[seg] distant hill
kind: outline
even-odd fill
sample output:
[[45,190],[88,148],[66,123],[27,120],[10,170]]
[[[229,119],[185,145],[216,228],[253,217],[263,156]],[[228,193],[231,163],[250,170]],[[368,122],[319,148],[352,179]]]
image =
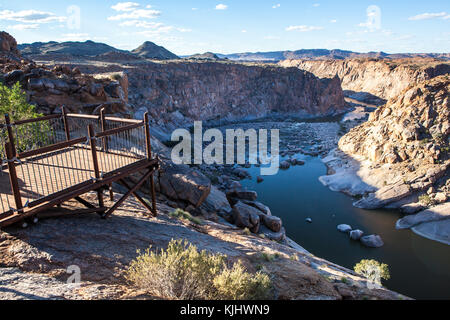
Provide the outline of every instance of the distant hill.
[[175,59],[179,59],[179,57],[166,49],[164,47],[156,45],[155,43],[149,41],[145,41],[142,45],[135,49],[131,51],[132,53],[137,55],[143,58],[150,59],[157,59],[164,60]]
[[18,45],[18,48],[23,55],[37,55],[56,54],[60,54],[78,56],[94,56],[103,54],[111,51],[116,52],[122,51],[106,44],[94,42],[89,40],[84,42],[54,42],[54,41],[45,43],[41,42],[37,42],[29,44],[22,44]]
[[322,49],[300,49],[302,50],[290,51],[256,52],[254,53],[250,52],[229,54],[215,54],[220,58],[226,58],[237,61],[249,61],[272,62],[277,62],[288,59],[320,60],[341,60],[349,58],[374,58],[383,59],[412,58],[416,57],[431,58],[439,58],[449,60],[450,58],[450,53],[410,53],[390,54],[383,52],[375,52],[361,53],[337,49],[332,50]]
[[220,60],[220,58],[215,54],[211,52],[205,52],[207,53],[200,54],[196,54],[189,56],[186,57],[187,59],[192,60]]
[[89,40],[84,42],[57,42],[53,41],[44,43],[42,42],[37,42],[29,44],[21,44],[17,46],[22,55],[32,58],[44,58],[71,57],[95,57],[96,59],[113,60],[133,60],[142,58],[151,59],[160,59],[160,60],[175,59],[180,58],[163,47],[155,44],[149,41],[145,42],[139,47],[133,51],[121,50],[103,43],[94,42]]

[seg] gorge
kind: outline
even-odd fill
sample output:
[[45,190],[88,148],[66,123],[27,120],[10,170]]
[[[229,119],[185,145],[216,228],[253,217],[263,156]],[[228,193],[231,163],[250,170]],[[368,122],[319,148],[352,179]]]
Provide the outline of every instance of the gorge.
[[[106,278],[102,293],[107,297],[133,297],[134,293],[124,289],[123,269],[135,253],[123,243],[143,250],[150,242],[158,248],[164,248],[170,238],[183,237],[197,243],[200,248],[228,254],[254,269],[261,264],[275,276],[277,299],[368,299],[448,298],[450,242],[448,207],[450,195],[449,174],[449,63],[435,58],[380,59],[366,58],[331,59],[314,61],[290,60],[267,64],[224,60],[181,59],[149,43],[133,52],[115,50],[96,44],[40,44],[23,46],[21,57],[14,39],[1,33],[0,80],[7,86],[19,82],[38,111],[47,114],[58,113],[63,104],[73,113],[97,113],[104,107],[109,114],[140,119],[146,111],[151,117],[152,146],[161,159],[161,169],[155,180],[162,217],[148,221],[132,216],[140,208],[130,201],[104,231],[94,217],[51,219],[27,230],[2,231],[0,251],[8,271],[26,278],[31,271],[43,277],[60,277],[66,263],[72,259],[82,260],[92,252],[105,260],[93,257],[92,266],[85,262],[87,281],[86,288],[94,288]],[[241,165],[174,165],[170,158],[172,130],[190,127],[198,120],[221,131],[229,128],[280,129],[280,149],[282,170],[275,177],[261,176],[259,166]],[[367,280],[350,270],[363,258],[374,258],[391,266],[392,280],[385,283],[389,289],[367,290]],[[385,243],[381,248],[369,248],[336,230],[340,223],[364,230],[365,235],[380,235]],[[172,219],[169,213],[179,208],[206,221],[201,225]],[[65,232],[70,230],[83,240],[85,248],[70,244]],[[266,251],[280,258],[262,262],[255,257]],[[113,238],[118,248],[101,252],[109,236]],[[44,235],[53,232],[54,244],[50,249]],[[77,218],[92,226],[72,228]],[[129,230],[117,231],[123,220],[129,223]],[[85,288],[84,297],[95,298],[90,290]],[[395,230],[396,224],[402,228],[412,228],[416,234],[408,230]],[[44,236],[32,237],[32,231],[41,232]],[[75,55],[81,45],[85,54]],[[69,298],[76,293],[62,291]],[[42,47],[54,48],[44,53]],[[63,290],[56,284],[54,290]]]

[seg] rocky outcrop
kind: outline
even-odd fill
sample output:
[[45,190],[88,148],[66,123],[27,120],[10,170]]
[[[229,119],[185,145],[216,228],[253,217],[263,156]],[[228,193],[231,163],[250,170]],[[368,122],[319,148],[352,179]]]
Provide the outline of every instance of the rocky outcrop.
[[342,80],[342,89],[362,93],[369,93],[383,99],[388,100],[396,97],[409,86],[431,79],[438,76],[450,73],[450,63],[435,59],[429,59],[415,58],[413,59],[357,59],[335,60],[319,60],[315,61],[303,60],[287,60],[280,62],[280,65],[286,67],[296,67],[311,72],[321,78],[331,78],[337,75]]
[[353,129],[339,141],[339,148],[350,155],[359,155],[377,163],[388,163],[392,164],[404,162],[409,162],[412,166],[415,159],[430,164],[448,159],[448,141],[450,133],[450,98],[449,94],[450,76],[442,76],[437,78],[409,88],[398,97],[389,101],[386,105],[378,109],[370,115],[369,121]]
[[7,55],[20,56],[20,53],[17,47],[17,43],[15,39],[9,34],[5,32],[0,32],[0,54],[3,55]]
[[176,165],[165,160],[162,164],[157,176],[156,183],[157,191],[165,195],[169,198],[173,200],[186,202],[192,206],[199,207],[207,198],[211,189],[211,184],[210,180],[198,171],[192,169],[185,165]]

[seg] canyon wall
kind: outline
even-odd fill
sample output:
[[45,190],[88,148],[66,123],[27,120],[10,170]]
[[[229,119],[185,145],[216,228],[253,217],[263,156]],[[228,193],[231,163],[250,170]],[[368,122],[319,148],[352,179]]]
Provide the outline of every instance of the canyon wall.
[[294,68],[286,68],[214,62],[171,62],[169,63],[148,63],[128,71],[130,98],[130,103],[137,108],[148,109],[154,118],[160,119],[164,122],[170,122],[176,118],[186,118],[192,120],[215,120],[224,119],[228,120],[258,117],[275,114],[296,114],[302,116],[323,116],[341,113],[345,108],[345,103],[339,79],[319,79],[311,73]]
[[431,79],[437,76],[450,73],[450,63],[436,59],[432,59],[412,58],[414,59],[358,59],[336,60],[319,60],[315,61],[301,60],[286,60],[279,63],[284,67],[296,67],[311,72],[321,78],[331,78],[337,75],[341,79],[343,89],[358,92],[366,92],[386,100],[397,97],[400,93],[412,84],[417,84],[423,81]]
[[352,155],[361,155],[374,162],[383,163],[393,163],[419,160],[424,163],[434,163],[439,160],[446,160],[449,156],[448,147],[450,131],[450,98],[449,94],[450,84],[450,76],[446,75],[411,86],[396,98],[389,101],[386,105],[379,108],[371,114],[368,121],[359,126],[354,128],[340,140],[339,147],[344,151]]

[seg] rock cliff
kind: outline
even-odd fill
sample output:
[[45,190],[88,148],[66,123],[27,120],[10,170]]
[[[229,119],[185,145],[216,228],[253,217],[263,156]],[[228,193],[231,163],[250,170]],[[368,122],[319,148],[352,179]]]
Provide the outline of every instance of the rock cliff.
[[342,86],[344,90],[369,93],[383,99],[388,100],[396,97],[404,90],[411,85],[419,83],[433,78],[437,76],[450,73],[450,63],[435,59],[411,58],[413,59],[357,59],[335,60],[319,60],[315,61],[301,60],[287,60],[280,62],[280,65],[286,67],[296,67],[311,72],[321,78],[331,78],[337,75],[342,81]]
[[189,122],[193,120],[229,120],[261,117],[269,115],[290,113],[305,116],[324,116],[343,112],[345,108],[345,103],[339,79],[319,79],[310,73],[293,68],[284,68],[268,66],[261,66],[214,62],[172,62],[163,64],[157,63],[150,63],[143,65],[129,72],[130,92],[130,104],[149,110],[153,118],[160,119],[160,124],[175,122],[179,119]]

